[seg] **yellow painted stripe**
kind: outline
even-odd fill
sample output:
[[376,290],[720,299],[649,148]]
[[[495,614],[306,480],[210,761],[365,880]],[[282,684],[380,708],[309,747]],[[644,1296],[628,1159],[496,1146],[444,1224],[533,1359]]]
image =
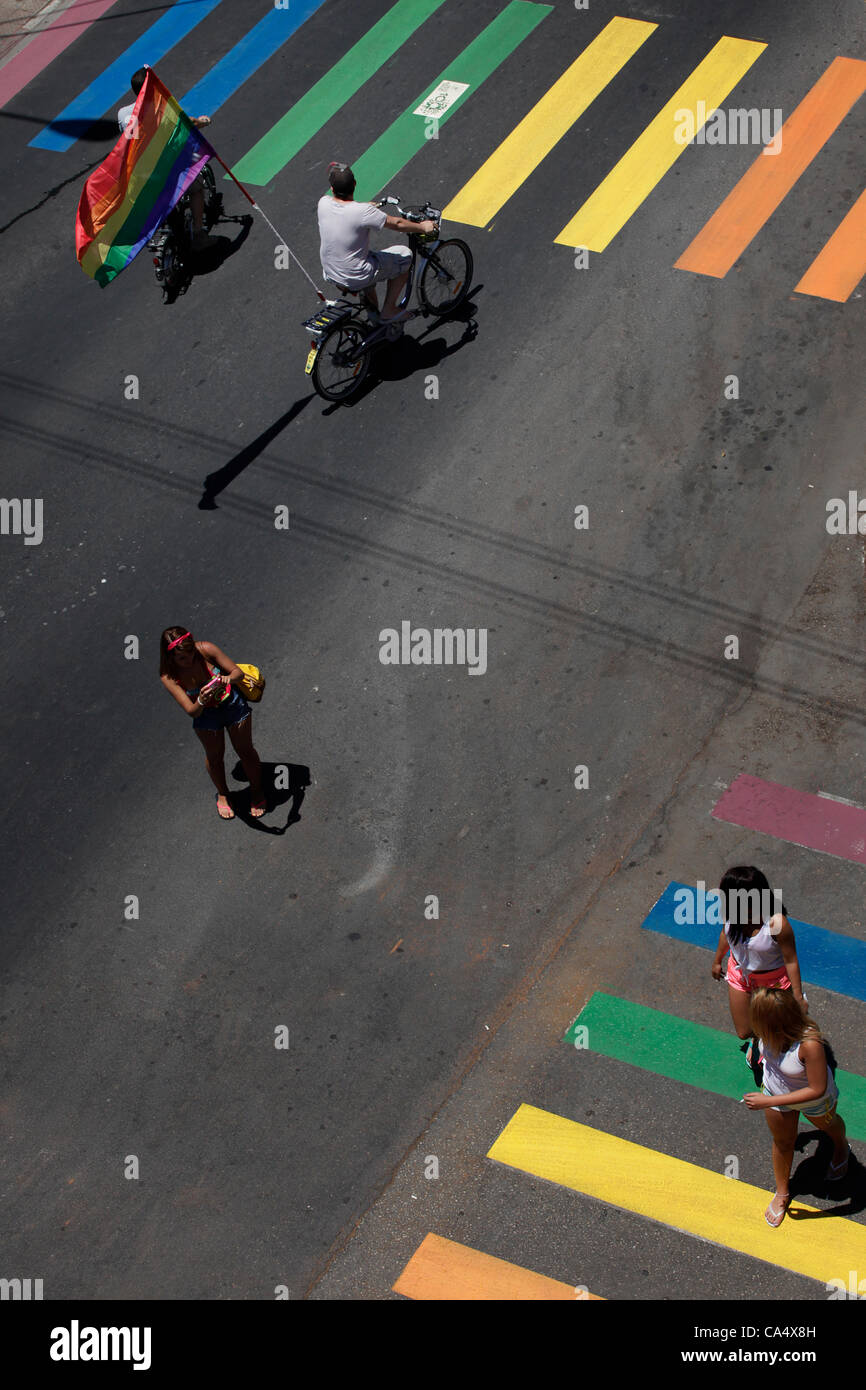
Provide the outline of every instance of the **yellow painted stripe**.
[[[767,47],[766,43],[722,37],[635,141],[618,163],[555,239],[557,243],[602,252],[689,145],[679,143],[675,135],[683,129],[681,112],[692,111],[695,134]],[[704,119],[699,120],[698,102],[703,102]]]
[[445,219],[479,227],[485,227],[657,27],[656,23],[614,17],[498,147],[442,212]]
[[[850,1269],[866,1269],[866,1227],[795,1201],[792,1209],[801,1219],[788,1215],[778,1229],[770,1228],[762,1217],[771,1193],[536,1108],[523,1104],[487,1154],[491,1159],[750,1256],[823,1282],[846,1277]],[[770,1141],[767,1133],[767,1164],[770,1160]]]
[[603,1301],[596,1295],[583,1291],[581,1286],[569,1285],[429,1232],[393,1286],[394,1291],[415,1300],[442,1301]]
[[866,191],[860,196],[795,288],[797,292],[842,302],[848,299],[866,272]]

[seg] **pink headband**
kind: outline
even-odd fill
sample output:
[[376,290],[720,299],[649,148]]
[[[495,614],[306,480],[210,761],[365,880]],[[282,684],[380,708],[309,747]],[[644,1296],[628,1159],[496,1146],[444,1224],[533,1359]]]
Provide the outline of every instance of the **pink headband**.
[[174,647],[186,640],[186,638],[190,637],[192,633],[188,632],[181,637],[175,640],[168,644],[167,650],[170,651]]

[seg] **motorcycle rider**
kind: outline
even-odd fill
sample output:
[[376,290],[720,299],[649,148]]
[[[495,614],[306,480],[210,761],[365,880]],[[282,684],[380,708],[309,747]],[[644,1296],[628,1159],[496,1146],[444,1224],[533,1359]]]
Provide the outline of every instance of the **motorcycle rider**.
[[[193,246],[194,250],[204,250],[217,244],[217,239],[210,236],[204,227],[204,217],[205,195],[203,182],[200,173],[187,191],[193,218],[193,227],[194,231]],[[135,102],[124,105],[117,110],[118,125],[121,132],[131,139],[138,138],[138,132],[130,122]],[[147,68],[142,67],[133,74],[130,84],[136,100],[147,77]],[[210,116],[188,117],[191,124],[199,128],[209,125],[211,120]]]

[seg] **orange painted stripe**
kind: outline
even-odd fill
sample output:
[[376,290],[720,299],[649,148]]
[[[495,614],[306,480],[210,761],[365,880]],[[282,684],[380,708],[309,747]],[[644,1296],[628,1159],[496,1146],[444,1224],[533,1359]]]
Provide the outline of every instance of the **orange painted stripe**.
[[837,56],[781,127],[781,151],[775,155],[762,152],[677,261],[675,267],[718,278],[724,277],[785,197],[866,89],[866,61]]
[[866,272],[866,191],[863,192],[795,288],[797,292],[842,302],[848,299]]
[[429,1232],[393,1286],[394,1291],[414,1300],[440,1301],[605,1301],[583,1289],[539,1274]]

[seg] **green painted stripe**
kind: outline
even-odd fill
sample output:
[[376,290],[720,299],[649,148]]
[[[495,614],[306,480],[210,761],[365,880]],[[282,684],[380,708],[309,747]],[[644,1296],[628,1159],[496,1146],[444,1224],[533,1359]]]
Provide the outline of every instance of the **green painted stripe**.
[[[756,1088],[735,1036],[600,992],[595,992],[565,1036],[565,1040],[574,1046],[579,1026],[587,1029],[585,1041],[588,1050],[625,1062],[652,1073],[734,1099]],[[849,1139],[866,1140],[866,1078],[838,1069],[836,1079],[840,1094],[839,1111],[846,1123]]]
[[445,0],[400,0],[316,83],[233,167],[238,179],[256,185],[265,185],[282,169],[319,130],[378,70],[428,17],[441,7]]
[[424,116],[415,114],[416,109],[444,80],[467,84],[467,88],[439,118],[440,128],[552,10],[554,6],[531,3],[527,0],[512,1],[446,69],[432,84],[416,97],[409,107],[358,160],[351,162],[357,181],[356,198],[360,201],[370,200],[385,188],[393,177],[425,144],[432,143],[426,134],[427,122]]

